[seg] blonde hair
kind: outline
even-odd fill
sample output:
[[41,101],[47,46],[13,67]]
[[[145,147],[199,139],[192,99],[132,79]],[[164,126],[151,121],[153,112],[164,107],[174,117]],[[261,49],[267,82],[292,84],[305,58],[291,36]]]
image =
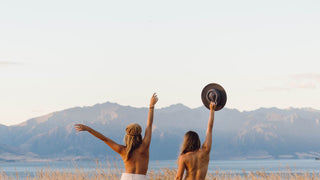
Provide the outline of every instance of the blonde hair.
[[126,147],[126,160],[128,160],[130,158],[132,151],[139,147],[142,142],[142,138],[141,134],[142,130],[141,125],[133,123],[135,124],[129,124],[126,128],[126,134],[124,140]]
[[181,150],[181,154],[186,154],[184,153],[195,151],[199,149],[200,149],[201,144],[200,139],[197,133],[193,131],[188,131],[184,136],[183,145],[182,143]]

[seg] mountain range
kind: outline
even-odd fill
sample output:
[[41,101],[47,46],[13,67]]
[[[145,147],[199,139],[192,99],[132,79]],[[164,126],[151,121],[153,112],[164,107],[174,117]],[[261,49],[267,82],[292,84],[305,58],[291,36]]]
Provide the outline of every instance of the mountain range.
[[[148,113],[148,108],[139,108],[128,106],[123,106],[116,103],[107,102],[88,107],[76,107],[34,118],[17,125],[8,126],[0,125],[0,161],[27,161],[48,159],[63,160],[69,159],[82,160],[96,158],[100,159],[121,157],[115,153],[104,143],[87,132],[81,132],[77,133],[74,129],[74,124],[82,123],[87,125],[119,143],[123,143],[126,126],[131,123],[138,123],[145,129]],[[295,158],[314,158],[320,156],[320,111],[308,108],[299,109],[295,108],[286,109],[270,108],[262,108],[252,111],[241,111],[225,108],[216,112],[213,133],[213,145],[211,153],[211,159],[272,159]],[[197,131],[203,143],[210,111],[204,107],[190,108],[181,104],[176,104],[171,106],[155,110],[152,139],[150,153],[150,160],[176,159],[185,133],[190,130]]]

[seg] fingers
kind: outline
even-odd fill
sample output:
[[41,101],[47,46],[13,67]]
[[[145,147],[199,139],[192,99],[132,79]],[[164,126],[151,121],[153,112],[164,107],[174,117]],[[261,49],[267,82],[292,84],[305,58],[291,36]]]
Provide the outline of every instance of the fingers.
[[158,101],[158,98],[156,93],[154,93],[153,96],[156,102]]
[[150,105],[152,105],[152,106],[156,104],[158,100],[157,94],[155,92],[152,96],[151,100]]
[[210,105],[210,110],[215,110],[217,104],[215,102],[211,101],[209,107]]
[[75,126],[74,127],[77,132],[83,131],[83,129],[82,124],[75,124]]
[[157,98],[157,94],[155,93],[153,93],[152,98]]
[[215,108],[217,104],[215,103],[217,102],[211,102],[211,106]]

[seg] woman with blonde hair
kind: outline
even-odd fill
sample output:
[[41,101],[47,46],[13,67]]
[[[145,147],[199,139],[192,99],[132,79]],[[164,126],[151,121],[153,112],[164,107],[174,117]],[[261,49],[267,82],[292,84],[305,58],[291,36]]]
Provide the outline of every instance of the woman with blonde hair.
[[210,154],[212,142],[212,132],[214,121],[214,115],[216,104],[217,103],[211,102],[209,106],[210,108],[210,115],[207,129],[206,134],[206,138],[202,146],[201,145],[199,137],[197,133],[193,131],[189,131],[185,134],[181,150],[181,153],[178,159],[178,168],[175,180],[182,180],[185,169],[186,171],[185,180],[205,180],[208,168]]
[[106,137],[100,133],[89,127],[85,125],[81,124],[76,124],[74,128],[78,131],[87,131],[96,137],[103,141],[111,148],[120,155],[123,160],[125,168],[125,173],[122,173],[121,180],[145,180],[148,168],[149,158],[149,150],[151,139],[154,110],[154,107],[158,100],[157,95],[154,93],[150,101],[150,105],[146,129],[144,139],[141,134],[142,130],[141,126],[138,124],[129,124],[126,128],[126,134],[124,140],[126,145],[121,145]]

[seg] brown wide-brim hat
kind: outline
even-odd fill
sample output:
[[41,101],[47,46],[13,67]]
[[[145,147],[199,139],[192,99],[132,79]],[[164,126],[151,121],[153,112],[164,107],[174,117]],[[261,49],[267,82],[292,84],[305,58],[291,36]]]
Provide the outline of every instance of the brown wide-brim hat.
[[201,94],[201,98],[204,105],[206,107],[209,109],[210,109],[210,102],[216,100],[217,105],[216,106],[215,111],[218,111],[222,109],[225,105],[227,100],[227,96],[225,91],[223,87],[221,85],[214,83],[210,83],[204,87]]

